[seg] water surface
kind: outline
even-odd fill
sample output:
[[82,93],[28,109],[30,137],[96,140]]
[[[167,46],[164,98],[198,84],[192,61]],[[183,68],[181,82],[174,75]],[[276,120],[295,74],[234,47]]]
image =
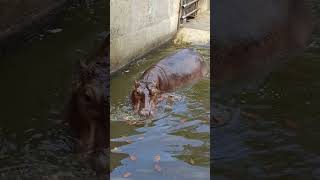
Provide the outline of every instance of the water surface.
[[[169,44],[154,51],[116,74],[112,77],[111,84],[111,158],[111,179],[121,179],[128,175],[130,179],[144,180],[143,179],[165,180],[210,179],[209,173],[210,159],[209,151],[210,145],[210,127],[209,123],[210,109],[210,99],[209,76],[203,79],[194,85],[183,88],[171,94],[175,99],[173,103],[164,101],[160,105],[154,118],[149,120],[141,121],[141,118],[133,114],[129,98],[130,93],[133,89],[134,80],[137,80],[148,67],[183,47],[176,47],[173,45]],[[210,52],[209,47],[191,47],[196,49],[204,58],[209,65]]]

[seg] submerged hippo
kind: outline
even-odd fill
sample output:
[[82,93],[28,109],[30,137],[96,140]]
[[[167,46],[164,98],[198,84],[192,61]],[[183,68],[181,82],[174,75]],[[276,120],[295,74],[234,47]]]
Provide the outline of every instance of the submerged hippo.
[[87,153],[95,156],[89,156],[94,158],[96,168],[105,171],[107,162],[106,150],[109,146],[109,123],[108,119],[109,117],[108,113],[109,105],[109,64],[108,56],[109,42],[109,35],[105,40],[99,51],[95,61],[88,64],[80,63],[80,76],[78,80],[74,82],[72,89],[72,95],[69,106],[68,121],[70,126],[75,132],[79,140],[76,147],[76,151],[82,153]]
[[154,113],[154,109],[159,97],[161,93],[172,91],[185,85],[196,81],[202,78],[207,72],[207,67],[205,63],[199,54],[195,50],[189,49],[184,49],[162,60],[145,71],[139,81],[135,81],[135,86],[133,92],[132,90],[131,98],[134,109],[134,111],[138,113],[143,116],[152,116]]

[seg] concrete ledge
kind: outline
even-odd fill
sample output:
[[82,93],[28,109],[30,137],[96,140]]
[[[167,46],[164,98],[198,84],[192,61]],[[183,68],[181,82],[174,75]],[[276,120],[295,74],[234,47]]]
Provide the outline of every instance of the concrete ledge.
[[184,44],[201,45],[208,45],[210,42],[210,31],[201,30],[197,29],[187,28],[183,28],[179,30],[174,40],[174,43],[177,44]]
[[183,44],[202,45],[209,45],[210,43],[210,11],[205,11],[201,13],[194,19],[192,19],[188,22],[184,24],[183,25],[183,26],[178,32],[174,40],[175,45],[176,44]]

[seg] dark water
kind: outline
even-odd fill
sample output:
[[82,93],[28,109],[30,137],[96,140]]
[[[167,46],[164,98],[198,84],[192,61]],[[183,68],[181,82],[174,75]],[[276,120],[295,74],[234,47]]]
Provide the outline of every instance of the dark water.
[[68,127],[64,123],[64,118],[63,113],[70,94],[72,77],[76,68],[75,64],[80,59],[84,59],[89,56],[98,46],[101,41],[101,33],[105,32],[106,14],[106,7],[104,1],[98,1],[89,8],[80,7],[76,5],[69,8],[61,19],[49,29],[62,29],[62,32],[50,33],[44,32],[38,35],[31,41],[25,43],[13,53],[0,59],[0,80],[1,84],[0,93],[0,168],[0,179],[40,179],[47,176],[52,178],[65,177],[68,179],[79,179],[79,177],[88,178],[94,176],[89,164],[78,159],[72,152],[72,140]]
[[[111,179],[123,179],[127,175],[129,179],[143,180],[145,179],[164,180],[179,180],[210,179],[209,173],[210,159],[209,151],[210,145],[210,128],[209,124],[210,106],[210,100],[209,77],[205,78],[196,84],[182,89],[171,94],[175,99],[174,103],[165,102],[159,105],[158,111],[154,118],[144,121],[136,121],[142,119],[132,114],[131,105],[129,99],[129,95],[133,88],[133,82],[140,77],[146,68],[181,48],[170,45],[168,45],[151,53],[142,59],[112,77],[111,84],[111,147],[112,150],[111,157]],[[209,47],[195,47],[209,64],[210,51]],[[154,161],[160,157],[160,162]]]
[[[312,43],[305,51],[296,53],[290,53],[274,60],[276,66],[264,66],[263,69],[269,69],[270,74],[266,73],[262,75],[256,72],[245,78],[238,80],[239,84],[231,83],[226,87],[217,87],[216,92],[224,95],[215,98],[215,112],[219,118],[226,122],[222,126],[212,127],[213,143],[213,165],[214,179],[249,179],[320,179],[320,147],[319,143],[320,123],[320,103],[319,105],[320,92],[319,71],[320,67],[319,24],[317,19],[315,26]],[[315,18],[319,19],[319,9],[315,3],[314,12]],[[223,90],[232,87],[233,92],[223,94]]]

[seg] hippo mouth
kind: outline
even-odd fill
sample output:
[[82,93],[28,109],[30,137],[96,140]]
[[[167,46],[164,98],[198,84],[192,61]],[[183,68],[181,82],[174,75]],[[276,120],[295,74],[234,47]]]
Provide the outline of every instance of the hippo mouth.
[[154,107],[153,102],[145,102],[145,104],[144,102],[145,106],[142,106],[144,107],[140,109],[138,113],[140,116],[149,117],[153,117],[154,115],[154,108],[152,108],[153,105]]
[[154,112],[155,108],[154,109],[156,102],[154,102],[153,97],[152,98],[149,94],[149,91],[145,91],[147,92],[144,92],[144,95],[142,99],[142,102],[140,102],[141,107],[139,107],[138,115],[146,117],[150,117],[154,116]]

